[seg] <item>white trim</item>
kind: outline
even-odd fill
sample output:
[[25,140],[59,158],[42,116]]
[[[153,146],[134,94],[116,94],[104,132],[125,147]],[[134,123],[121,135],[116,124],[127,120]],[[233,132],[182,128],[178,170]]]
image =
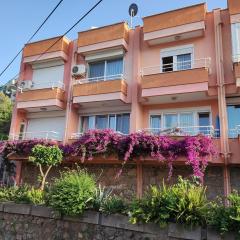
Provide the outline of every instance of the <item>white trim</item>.
[[32,64],[32,68],[33,70],[37,69],[48,68],[58,66],[64,65],[64,61],[59,59],[57,60],[51,60],[44,62],[39,62],[39,63],[37,62]]
[[27,114],[27,118],[29,119],[44,118],[48,118],[53,117],[51,118],[58,117],[64,117],[66,116],[66,112],[64,111],[52,111],[50,112],[43,112],[29,113]]
[[125,53],[126,52],[122,49],[113,49],[115,50],[111,50],[103,51],[92,54],[87,55],[85,58],[86,61],[89,62],[101,60],[105,60],[109,58],[111,59],[114,58],[123,57]]

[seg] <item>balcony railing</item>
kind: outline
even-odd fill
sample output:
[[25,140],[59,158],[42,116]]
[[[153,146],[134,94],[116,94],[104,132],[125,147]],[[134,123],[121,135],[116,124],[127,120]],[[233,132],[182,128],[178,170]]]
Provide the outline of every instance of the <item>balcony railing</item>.
[[[77,133],[72,133],[72,136],[71,134],[70,139],[74,140],[78,139],[85,134],[83,133],[85,132],[75,132]],[[129,134],[125,134],[119,131],[115,131],[115,133],[117,133],[123,136],[127,136]],[[92,130],[94,130],[93,128]]]
[[123,74],[117,74],[115,75],[99,76],[100,77],[87,78],[76,81],[74,84],[82,84],[87,83],[98,82],[105,81],[118,80],[125,79]]
[[240,54],[236,54],[232,56],[232,61],[235,63],[240,63]]
[[51,88],[53,89],[55,88],[59,88],[63,90],[65,90],[65,83],[64,85],[63,81],[53,81],[55,82],[44,81],[40,83],[36,83],[32,82],[28,83],[29,84],[28,86],[22,85],[25,81],[21,81],[19,84],[18,88],[20,91],[21,92],[29,90],[35,90]]
[[203,134],[207,136],[215,137],[215,130],[213,126],[186,126],[188,127],[183,127],[165,128],[166,129],[158,128],[149,128],[142,130],[155,134],[163,135],[180,136],[195,136],[199,134]]
[[62,141],[62,136],[60,136],[59,132],[51,131],[38,131],[34,132],[25,132],[17,134],[10,134],[9,139],[12,140],[31,140],[38,139],[51,140]]
[[141,72],[141,74],[142,76],[147,75],[163,73],[178,71],[190,70],[193,69],[200,68],[204,68],[208,70],[210,73],[211,69],[210,70],[211,62],[211,58],[202,58],[200,59],[190,60],[174,62],[173,63],[165,64],[154,66],[144,67]]

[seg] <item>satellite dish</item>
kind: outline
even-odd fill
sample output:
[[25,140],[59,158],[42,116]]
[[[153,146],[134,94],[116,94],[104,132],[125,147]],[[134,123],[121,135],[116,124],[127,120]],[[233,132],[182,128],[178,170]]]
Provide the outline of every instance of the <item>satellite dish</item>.
[[138,12],[138,8],[137,4],[133,3],[129,6],[129,15],[132,17],[136,16]]
[[132,28],[133,17],[137,15],[138,11],[138,7],[137,4],[133,3],[129,6],[130,23],[130,27]]

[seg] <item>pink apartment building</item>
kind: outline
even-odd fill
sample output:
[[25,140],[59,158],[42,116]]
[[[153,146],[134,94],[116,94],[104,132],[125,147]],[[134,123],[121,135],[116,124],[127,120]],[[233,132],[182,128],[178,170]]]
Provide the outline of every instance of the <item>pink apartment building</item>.
[[[212,136],[220,152],[219,157],[211,162],[206,172],[204,181],[208,188],[209,198],[228,193],[233,189],[240,189],[240,40],[240,0],[228,0],[228,9],[218,9],[208,12],[205,4],[199,4],[143,18],[143,25],[131,29],[126,23],[122,22],[78,33],[78,38],[72,41],[63,36],[31,43],[25,45],[20,70],[19,86],[11,126],[10,137],[16,139],[28,139],[37,138],[52,139],[67,143],[73,141],[85,130],[97,128],[110,128],[125,134],[142,130],[152,131],[153,133],[162,132],[166,129],[178,129],[178,135],[185,134],[196,135],[200,133]],[[149,161],[126,166],[122,177],[114,182],[113,179],[119,162],[115,159],[97,159],[86,165],[91,171],[98,173],[102,170],[102,181],[108,185],[113,185],[125,193],[135,192],[140,196],[147,185],[159,183],[168,172],[160,164]],[[32,181],[36,169],[28,163],[17,161],[17,181]],[[174,175],[188,175],[189,169],[180,163],[175,166]],[[54,46],[51,45],[58,40]]]

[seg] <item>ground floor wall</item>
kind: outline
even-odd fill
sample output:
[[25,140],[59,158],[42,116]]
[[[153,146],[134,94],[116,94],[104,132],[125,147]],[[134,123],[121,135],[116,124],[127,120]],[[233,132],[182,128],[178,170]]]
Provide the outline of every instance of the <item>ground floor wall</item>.
[[[148,190],[149,186],[154,185],[161,185],[164,179],[166,184],[171,184],[176,182],[179,175],[190,178],[192,171],[189,166],[174,166],[172,177],[168,181],[168,173],[169,171],[167,167],[158,165],[142,165],[140,176],[138,167],[134,164],[125,165],[122,172],[119,177],[117,176],[121,168],[121,164],[86,164],[78,165],[78,167],[87,169],[88,171],[94,175],[98,183],[104,186],[112,188],[114,193],[128,199],[131,199],[136,196],[137,192],[140,191],[143,193]],[[209,199],[213,199],[217,196],[224,196],[224,188],[223,167],[219,166],[208,166],[205,173],[204,183],[207,187],[207,195]],[[21,183],[26,183],[36,185],[38,184],[37,179],[38,173],[38,169],[30,163],[22,163],[21,179]],[[231,189],[240,190],[240,167],[229,167],[230,175]],[[59,176],[61,171],[76,168],[76,164],[58,167],[52,169],[47,180],[50,182],[55,178]]]

